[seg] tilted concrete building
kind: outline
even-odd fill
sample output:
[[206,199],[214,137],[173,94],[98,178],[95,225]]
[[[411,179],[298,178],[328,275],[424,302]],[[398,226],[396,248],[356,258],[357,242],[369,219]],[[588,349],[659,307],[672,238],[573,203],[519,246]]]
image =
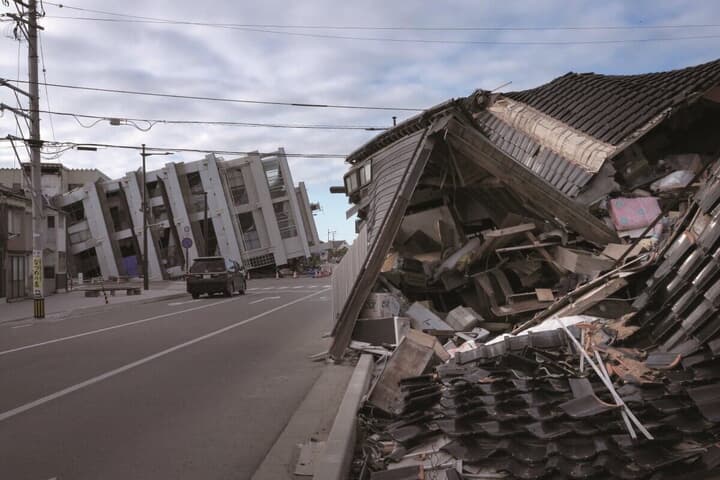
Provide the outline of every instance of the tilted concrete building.
[[[193,258],[202,255],[221,255],[237,260],[248,269],[292,264],[311,255],[311,250],[319,241],[307,192],[302,182],[295,188],[284,151],[280,149],[274,154],[254,154],[226,161],[211,154],[201,160],[187,163],[167,163],[163,168],[146,173],[149,233],[148,244],[148,271],[152,279],[172,278],[182,275]],[[133,276],[142,274],[142,172],[134,171],[119,179],[90,183],[55,198],[53,203],[68,214],[68,250],[71,275],[112,277]],[[207,191],[208,236],[204,237],[205,195]]]

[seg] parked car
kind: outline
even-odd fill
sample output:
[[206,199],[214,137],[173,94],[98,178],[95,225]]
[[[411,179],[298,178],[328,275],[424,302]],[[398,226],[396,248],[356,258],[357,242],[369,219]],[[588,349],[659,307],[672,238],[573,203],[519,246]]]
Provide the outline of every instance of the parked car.
[[211,257],[199,257],[194,260],[186,279],[187,292],[191,294],[193,299],[197,299],[200,294],[206,293],[210,295],[214,293],[221,293],[227,296],[231,296],[233,292],[237,291],[241,294],[245,294],[246,286],[245,270],[235,261],[219,256]]

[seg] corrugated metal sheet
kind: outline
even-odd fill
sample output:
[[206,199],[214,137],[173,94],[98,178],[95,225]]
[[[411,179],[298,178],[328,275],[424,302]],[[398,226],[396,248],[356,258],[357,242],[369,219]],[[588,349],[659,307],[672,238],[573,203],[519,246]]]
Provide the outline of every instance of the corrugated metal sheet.
[[354,243],[352,248],[356,250],[346,265],[342,265],[333,275],[333,283],[341,290],[334,295],[333,309],[336,321],[333,331],[334,340],[329,353],[335,359],[342,358],[349,341],[358,314],[377,278],[383,261],[398,230],[408,202],[426,165],[432,149],[432,141],[427,139],[427,133],[432,129],[431,125],[423,129],[400,139],[372,155],[372,180],[367,195],[369,199],[368,216],[363,227],[366,231],[365,252],[360,245],[360,236]]
[[366,226],[362,226],[353,244],[349,247],[347,252],[339,264],[334,268],[332,277],[333,319],[335,323],[340,315],[343,307],[350,295],[354,286],[356,280],[359,276],[363,268],[366,261],[368,249],[368,238]]

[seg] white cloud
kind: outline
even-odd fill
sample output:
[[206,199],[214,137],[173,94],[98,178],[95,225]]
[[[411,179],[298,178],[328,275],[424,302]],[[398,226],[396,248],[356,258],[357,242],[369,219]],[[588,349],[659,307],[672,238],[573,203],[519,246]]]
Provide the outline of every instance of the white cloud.
[[[196,26],[75,21],[46,17],[43,40],[49,82],[194,95],[300,102],[429,107],[450,98],[467,95],[477,88],[493,88],[512,80],[506,91],[534,87],[570,70],[610,73],[632,73],[671,69],[720,57],[717,40],[565,46],[519,46],[404,43],[315,38]],[[690,3],[674,0],[661,2],[609,0],[476,2],[469,0],[445,2],[397,2],[373,1],[342,3],[326,0],[308,2],[272,1],[259,2],[207,1],[145,1],[73,0],[69,5],[146,16],[205,22],[302,25],[448,26],[572,26],[576,25],[720,24],[720,3],[709,0]],[[290,153],[350,153],[375,136],[373,132],[157,125],[146,134],[127,126],[113,127],[103,122],[90,129],[81,128],[72,118],[53,117],[56,139],[102,143],[227,150],[272,150],[282,146]],[[405,112],[297,108],[117,95],[51,88],[50,101],[53,110],[109,116],[288,123],[390,125],[394,114],[401,120],[413,114]],[[719,28],[691,30],[440,32],[331,30],[316,33],[345,36],[490,41],[562,41],[720,34]],[[319,230],[336,229],[345,237],[352,236],[352,227],[338,211],[347,205],[326,193],[328,185],[340,183],[345,168],[341,160],[291,159],[294,179],[308,183],[316,200],[334,207],[318,217]],[[60,160],[71,167],[97,167],[116,177],[137,166],[141,157],[134,151],[108,149],[96,153],[68,151]],[[18,69],[16,41],[0,38],[0,77],[14,78]],[[100,16],[46,5],[48,16]],[[0,122],[0,137],[16,131],[14,120],[7,112]],[[0,148],[0,167],[14,164],[10,149]],[[173,161],[188,161],[200,158],[202,154],[176,154]],[[47,117],[43,116],[43,138],[52,139]],[[0,91],[0,101],[11,104],[16,101],[7,91]],[[167,158],[151,157],[151,166],[160,166]],[[24,44],[20,76],[26,75]],[[45,90],[41,90],[41,108],[46,109]]]

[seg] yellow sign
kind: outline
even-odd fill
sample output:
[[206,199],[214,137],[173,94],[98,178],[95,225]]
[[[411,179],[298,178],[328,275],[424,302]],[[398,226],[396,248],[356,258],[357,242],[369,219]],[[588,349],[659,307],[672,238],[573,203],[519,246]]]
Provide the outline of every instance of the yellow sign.
[[33,291],[34,296],[39,297],[43,296],[43,267],[42,256],[38,255],[34,255],[32,265]]

